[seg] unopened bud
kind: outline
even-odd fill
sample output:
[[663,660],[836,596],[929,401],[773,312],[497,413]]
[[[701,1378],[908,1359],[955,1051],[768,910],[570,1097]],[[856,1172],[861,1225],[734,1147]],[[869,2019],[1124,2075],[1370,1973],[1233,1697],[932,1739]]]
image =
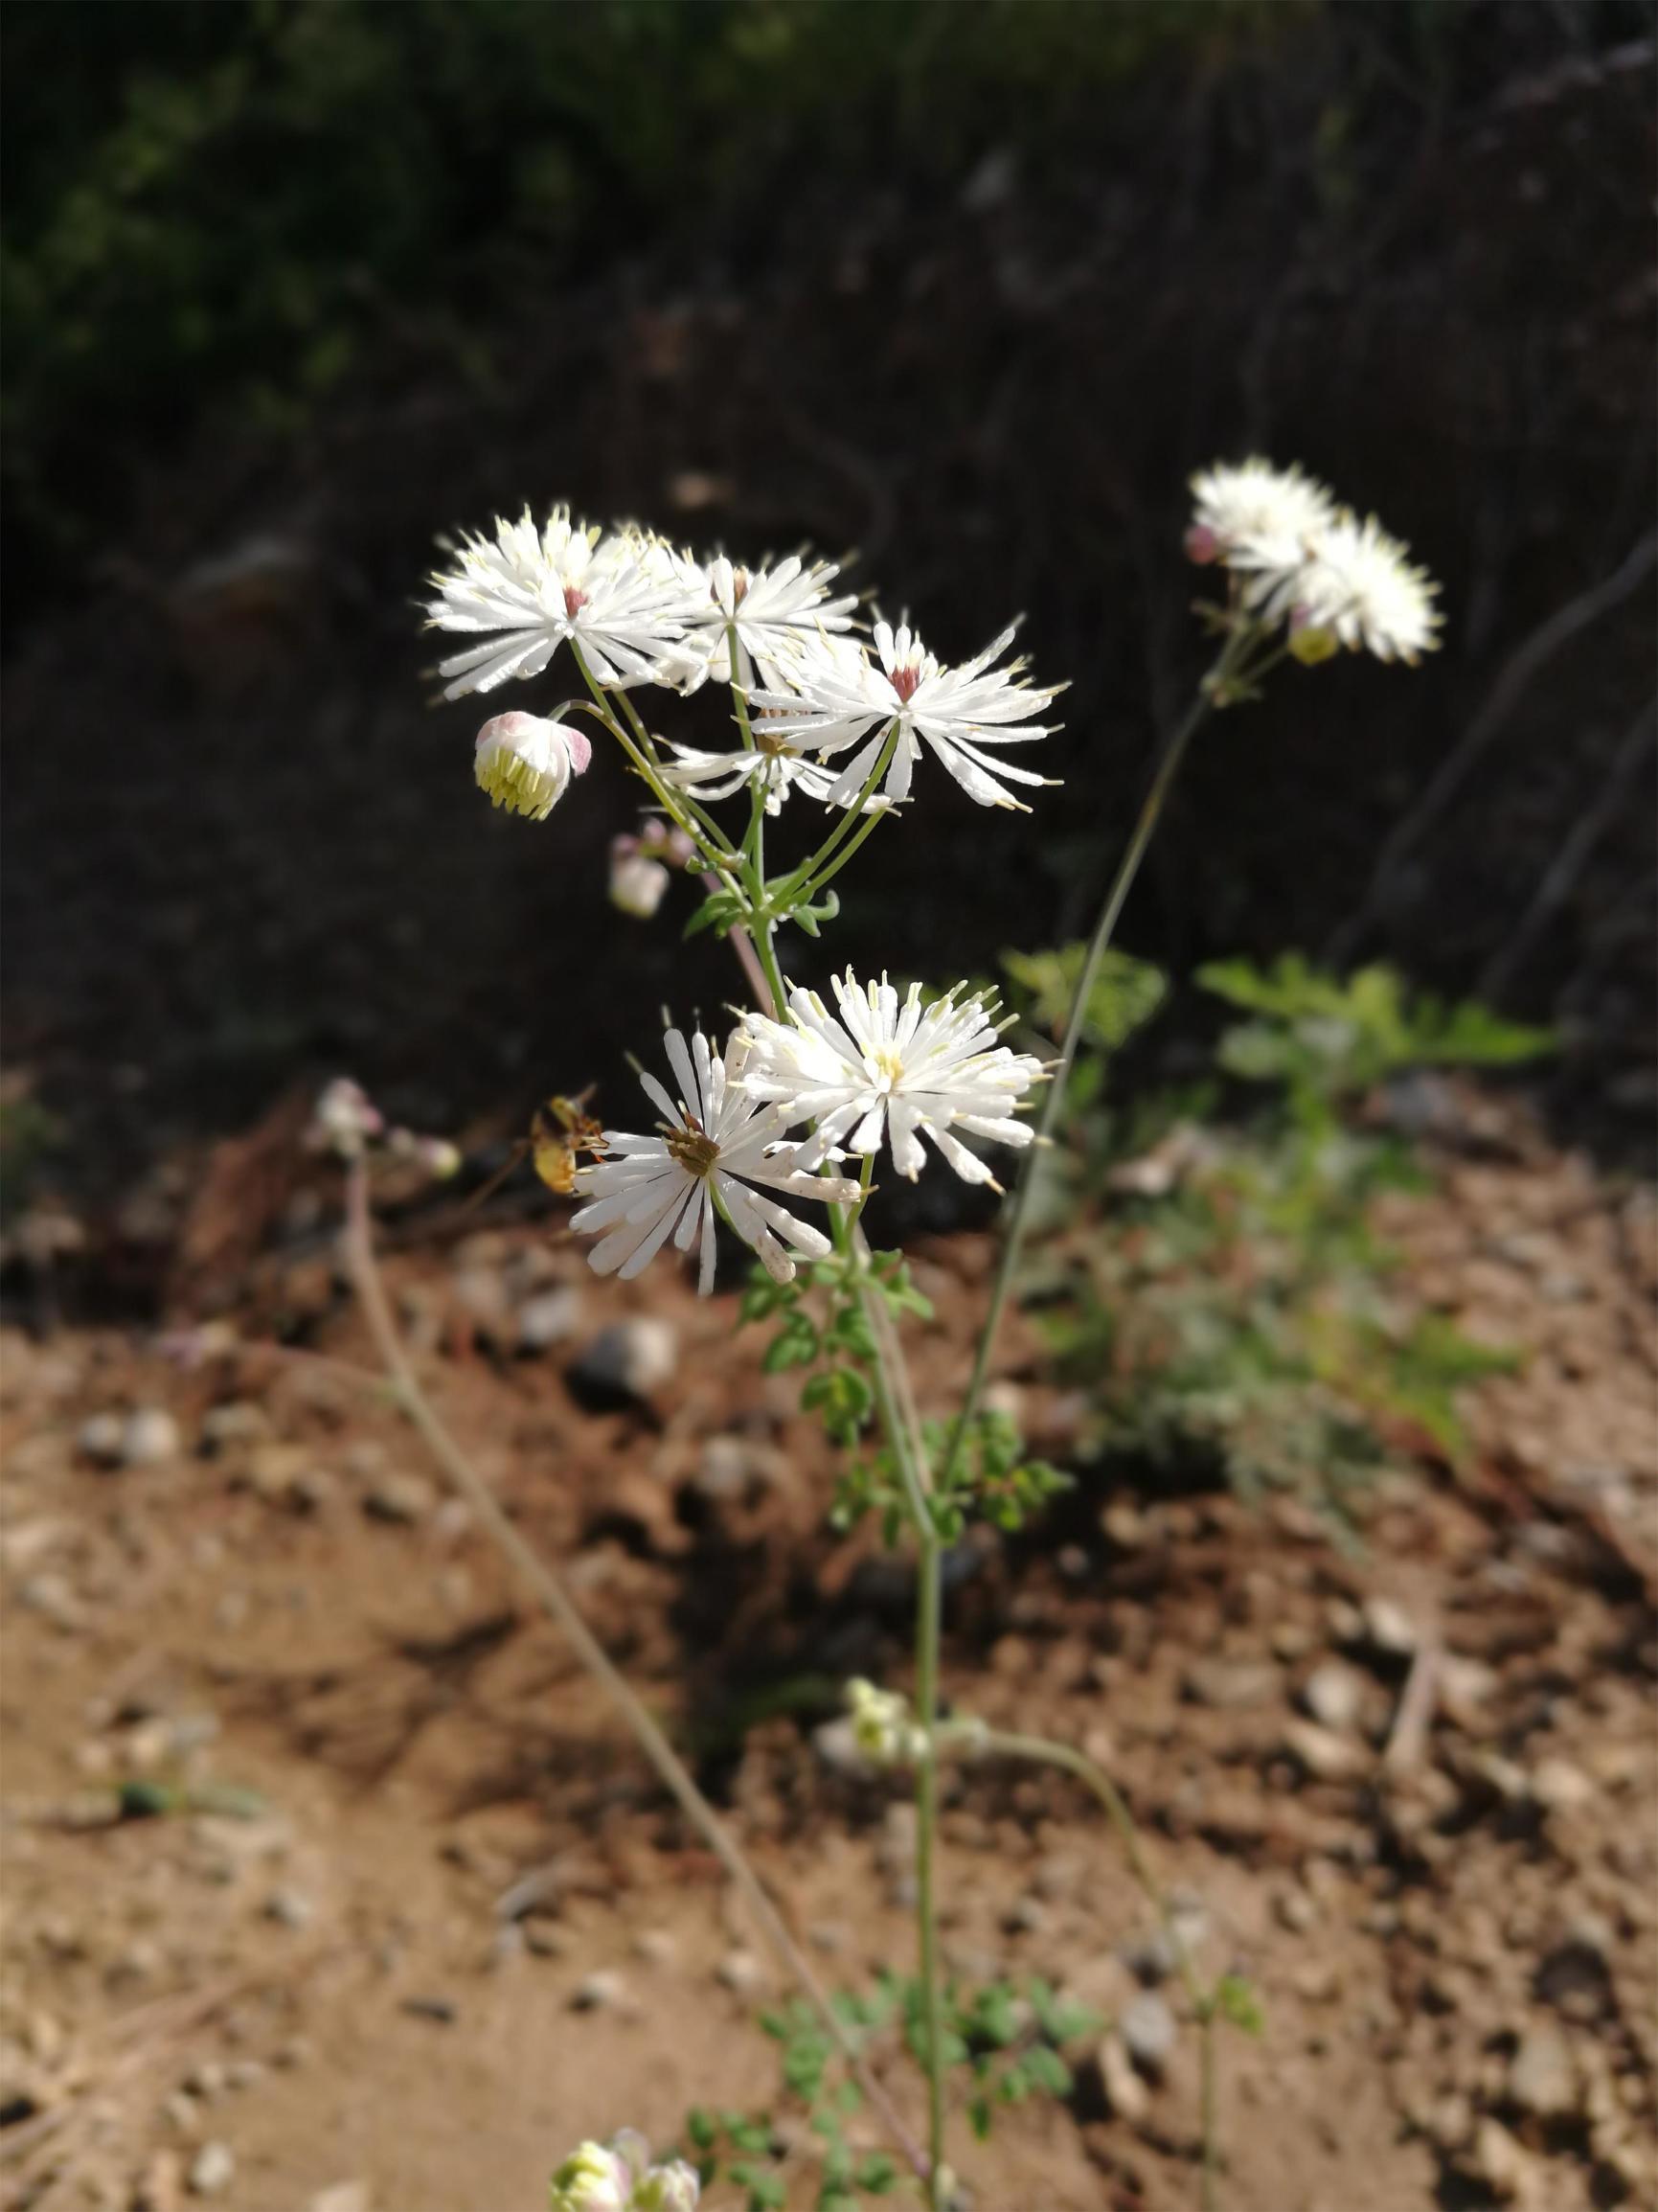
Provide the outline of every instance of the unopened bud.
[[650,2169],[636,2185],[632,2201],[633,2212],[695,2212],[700,2197],[700,2184],[697,2175],[688,2163],[677,2159]]
[[575,727],[521,712],[510,712],[491,718],[479,731],[475,742],[474,778],[494,805],[534,819],[544,819],[576,776],[585,772],[592,752],[588,739]]
[[1315,666],[1336,655],[1339,650],[1339,640],[1332,629],[1312,620],[1305,608],[1298,607],[1292,611],[1287,630],[1286,643],[1290,654],[1304,666]]
[[1185,534],[1183,543],[1187,558],[1195,564],[1206,565],[1213,564],[1220,558],[1221,544],[1215,530],[1205,524],[1192,524]]
[[581,2143],[551,2177],[548,2212],[630,2212],[633,2197],[634,2176],[627,2162],[614,2152],[593,2141]]
[[643,822],[638,841],[638,849],[648,856],[660,859],[671,867],[687,868],[695,857],[695,847],[693,839],[685,830],[657,816],[649,816]]
[[611,846],[608,890],[609,901],[620,910],[640,919],[649,919],[655,914],[670,886],[670,872],[657,860],[649,857],[639,849],[638,841],[630,837],[618,837]]
[[845,1695],[852,1725],[853,1739],[862,1756],[874,1766],[891,1767],[910,1767],[925,1757],[925,1737],[912,1721],[908,1701],[899,1694],[881,1690],[862,1677],[848,1681]]
[[359,1157],[368,1139],[381,1135],[384,1120],[359,1085],[348,1077],[330,1081],[319,1098],[306,1138],[307,1150],[331,1151],[344,1159]]
[[420,1134],[401,1127],[395,1127],[387,1134],[387,1148],[393,1156],[411,1162],[436,1180],[447,1179],[459,1172],[463,1158],[458,1149],[446,1139]]

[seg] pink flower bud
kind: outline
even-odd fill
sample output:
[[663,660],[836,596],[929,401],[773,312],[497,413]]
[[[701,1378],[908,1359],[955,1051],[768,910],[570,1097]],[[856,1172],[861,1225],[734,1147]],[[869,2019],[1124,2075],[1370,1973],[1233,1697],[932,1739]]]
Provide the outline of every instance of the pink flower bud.
[[608,896],[618,909],[642,920],[653,917],[670,884],[668,869],[641,849],[639,840],[629,836],[620,836],[611,843]]
[[1219,559],[1222,550],[1220,541],[1215,532],[1206,524],[1194,524],[1184,534],[1184,548],[1187,558],[1194,563],[1202,565],[1212,564]]

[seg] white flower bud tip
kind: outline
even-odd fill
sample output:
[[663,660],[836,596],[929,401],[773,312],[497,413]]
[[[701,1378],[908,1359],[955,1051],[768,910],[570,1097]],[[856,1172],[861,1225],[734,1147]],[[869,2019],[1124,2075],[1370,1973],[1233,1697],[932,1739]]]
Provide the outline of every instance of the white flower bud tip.
[[546,818],[574,777],[586,771],[592,751],[586,735],[572,726],[521,712],[510,712],[491,718],[479,730],[475,743],[474,772],[478,784],[494,805],[534,819]]
[[555,2173],[550,2182],[549,2212],[631,2212],[634,2175],[623,2156],[595,2142],[585,2141],[564,2160]]
[[636,2130],[622,2130],[607,2146],[589,2141],[581,2143],[553,2175],[550,2186],[550,2212],[696,2212],[700,2192],[698,2177],[687,2163],[675,2159],[659,2166],[651,2166],[648,2143]]
[[383,1118],[354,1080],[341,1077],[329,1083],[319,1097],[306,1139],[308,1150],[332,1152],[342,1158],[357,1158],[368,1140],[383,1133]]

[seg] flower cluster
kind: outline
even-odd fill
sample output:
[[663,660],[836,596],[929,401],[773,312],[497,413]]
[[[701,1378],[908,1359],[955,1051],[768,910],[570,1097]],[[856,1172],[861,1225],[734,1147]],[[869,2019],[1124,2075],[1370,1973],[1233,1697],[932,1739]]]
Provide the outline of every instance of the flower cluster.
[[[922,1764],[928,1756],[928,1736],[915,1720],[909,1700],[900,1693],[882,1690],[861,1676],[848,1680],[844,1694],[856,1748],[871,1766],[885,1768],[909,1768]],[[937,1750],[971,1759],[982,1754],[988,1745],[990,1731],[983,1721],[972,1714],[960,1714],[936,1722],[933,1741]]]
[[589,2140],[581,2143],[550,2178],[550,2212],[696,2212],[701,2186],[694,2170],[681,2159],[652,2165],[648,2144],[636,2131],[623,2130],[606,2146]]
[[845,1698],[856,1748],[870,1765],[880,1767],[910,1767],[920,1763],[926,1755],[926,1736],[914,1720],[908,1700],[899,1693],[881,1690],[864,1677],[854,1677],[846,1682]]
[[[794,554],[768,566],[740,567],[722,555],[705,560],[632,525],[604,532],[557,508],[539,530],[529,515],[462,540],[452,568],[433,574],[428,625],[477,638],[438,666],[449,699],[542,673],[566,643],[584,677],[613,692],[656,684],[688,695],[712,679],[731,684],[744,703],[738,718],[743,743],[723,753],[678,745],[660,764],[664,782],[698,798],[717,799],[753,787],[774,814],[790,792],[841,809],[905,801],[924,749],[981,805],[1020,807],[1007,785],[1040,786],[1051,779],[1003,758],[1004,748],[1048,737],[1056,725],[1032,721],[1062,687],[1036,688],[1023,679],[1021,660],[995,666],[1014,636],[1011,626],[979,654],[955,668],[941,663],[909,626],[875,621],[871,648],[851,635],[855,599],[830,595],[837,567]],[[586,741],[565,724],[516,715],[488,722],[478,738],[477,779],[497,804],[541,818],[586,765]]]
[[[779,1283],[793,1279],[797,1259],[827,1257],[831,1240],[768,1194],[837,1205],[861,1203],[866,1185],[829,1170],[852,1152],[870,1159],[887,1140],[897,1171],[914,1180],[925,1159],[922,1134],[965,1181],[994,1184],[989,1169],[956,1132],[1020,1147],[1031,1143],[1032,1129],[1014,1117],[1027,1093],[1045,1072],[1037,1059],[1001,1046],[987,1000],[957,988],[926,1005],[917,985],[901,1000],[890,982],[860,984],[850,971],[832,982],[838,1020],[814,992],[793,991],[786,1022],[750,1013],[734,1031],[718,1060],[705,1035],[669,1031],[665,1046],[679,1096],[644,1072],[641,1085],[663,1116],[653,1135],[605,1129],[605,1158],[580,1172],[575,1230],[601,1238],[588,1257],[596,1271],[635,1277],[670,1238],[681,1252],[700,1251],[699,1290],[713,1289],[715,1217],[723,1218]],[[801,1139],[787,1133],[807,1121],[816,1127]]]
[[1344,647],[1412,664],[1436,646],[1441,616],[1433,603],[1438,587],[1425,571],[1409,563],[1406,546],[1387,533],[1374,515],[1362,520],[1296,467],[1283,470],[1255,456],[1238,465],[1219,465],[1192,478],[1195,513],[1185,541],[1189,557],[1199,563],[1219,562],[1240,578],[1244,605],[1268,624],[1286,621],[1289,650],[1306,662],[1317,661]]

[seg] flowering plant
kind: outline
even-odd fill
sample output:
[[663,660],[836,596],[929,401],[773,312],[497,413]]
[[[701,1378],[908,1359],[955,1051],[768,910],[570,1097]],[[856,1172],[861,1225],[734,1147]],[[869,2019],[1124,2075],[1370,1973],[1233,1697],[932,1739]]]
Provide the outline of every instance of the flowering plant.
[[[722,1224],[761,1264],[741,1314],[776,1323],[767,1367],[810,1369],[802,1397],[837,1444],[874,1454],[852,1465],[836,1511],[843,1519],[874,1508],[889,1541],[912,1545],[916,1561],[915,1679],[909,1698],[860,1680],[849,1686],[852,1745],[866,1761],[915,1776],[919,1955],[906,2040],[926,2079],[924,2144],[869,2064],[857,2008],[830,2004],[728,1833],[592,1636],[555,1574],[534,1560],[418,1393],[370,1265],[361,1160],[375,1130],[343,1093],[331,1109],[352,1164],[352,1246],[371,1320],[409,1412],[621,1707],[669,1788],[746,1891],[800,1984],[815,2058],[790,2073],[816,2086],[831,2058],[852,2073],[810,2121],[825,2145],[820,2207],[890,2186],[891,2161],[852,2155],[844,2116],[866,2097],[937,2211],[952,2200],[943,2084],[964,2034],[939,1971],[937,1850],[939,1767],[943,1756],[1041,1760],[1067,1768],[1095,1792],[1164,1921],[1204,2043],[1203,2202],[1214,2193],[1214,2025],[1256,2017],[1235,1975],[1202,1980],[1111,1780],[1071,1746],[992,1731],[968,1713],[940,1715],[942,1555],[973,1512],[1011,1528],[1064,1479],[1028,1460],[1007,1413],[984,1407],[991,1356],[1022,1247],[1034,1155],[1054,1122],[1122,910],[1186,749],[1207,716],[1252,697],[1265,673],[1287,656],[1310,667],[1345,649],[1411,663],[1438,642],[1433,584],[1374,518],[1361,521],[1305,473],[1254,459],[1196,475],[1187,554],[1226,576],[1225,600],[1199,608],[1219,648],[1186,718],[1169,738],[1071,986],[1062,1043],[1051,1064],[1002,1043],[995,1001],[961,981],[937,993],[847,971],[810,987],[808,946],[839,910],[831,885],[883,823],[923,805],[940,769],[981,806],[1017,811],[1051,779],[1014,749],[1056,737],[1044,716],[1062,687],[1033,685],[1008,652],[1015,624],[960,665],[942,663],[907,619],[862,631],[833,565],[798,556],[756,568],[695,556],[639,527],[576,524],[565,508],[467,538],[432,581],[431,627],[469,639],[438,669],[451,700],[566,666],[579,690],[553,717],[500,713],[478,733],[475,777],[496,805],[543,819],[590,765],[590,741],[570,717],[597,723],[649,795],[647,821],[611,851],[610,897],[631,915],[654,914],[676,868],[700,878],[704,898],[690,923],[732,941],[752,999],[723,1038],[667,1029],[668,1081],[640,1070],[653,1126],[593,1132],[573,1181],[593,1267],[633,1278],[670,1246],[697,1262],[699,1291],[713,1289]],[[880,1160],[910,1180],[941,1162],[966,1182],[996,1188],[995,1152],[1022,1159],[965,1399],[947,1416],[922,1420],[904,1358],[902,1322],[926,1307],[898,1253],[872,1251],[863,1227]],[[717,2130],[693,2130],[703,2166],[652,2166],[640,2137],[580,2146],[553,2178],[555,2212],[681,2212],[715,2168]],[[723,751],[657,736],[637,701],[648,692],[684,696],[714,683],[729,688],[734,734]],[[755,2205],[783,2203],[765,2126],[726,2128],[747,2161],[730,2170]],[[765,827],[784,810],[815,810],[823,831],[807,859],[768,876]],[[1064,2088],[1064,2064],[1051,2051],[1019,2085]]]

